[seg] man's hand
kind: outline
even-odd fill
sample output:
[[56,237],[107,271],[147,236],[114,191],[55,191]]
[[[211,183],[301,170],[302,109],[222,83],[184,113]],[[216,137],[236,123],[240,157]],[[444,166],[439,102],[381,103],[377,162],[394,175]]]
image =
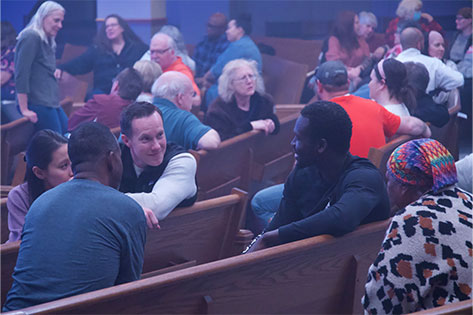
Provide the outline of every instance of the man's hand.
[[148,228],[153,229],[160,229],[159,221],[151,209],[142,207],[145,215]]
[[56,69],[54,73],[55,78],[58,80],[60,80],[62,77],[63,71],[60,69]]

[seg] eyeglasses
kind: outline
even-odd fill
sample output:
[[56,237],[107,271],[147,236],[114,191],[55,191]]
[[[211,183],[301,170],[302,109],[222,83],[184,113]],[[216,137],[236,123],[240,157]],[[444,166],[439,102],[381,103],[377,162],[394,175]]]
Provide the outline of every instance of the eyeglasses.
[[120,25],[117,23],[110,23],[112,24],[105,25],[105,29],[118,27]]
[[240,82],[252,81],[256,80],[256,76],[252,74],[248,74],[244,76],[233,80],[235,82],[241,83]]
[[150,50],[150,53],[153,54],[157,54],[162,55],[167,52],[167,51],[171,49],[171,47],[168,47],[168,48],[161,50]]

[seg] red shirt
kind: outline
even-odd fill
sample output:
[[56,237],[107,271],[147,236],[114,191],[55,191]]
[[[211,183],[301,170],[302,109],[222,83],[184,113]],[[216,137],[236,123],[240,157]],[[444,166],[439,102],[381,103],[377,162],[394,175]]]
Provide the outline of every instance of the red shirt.
[[393,136],[400,126],[400,117],[391,113],[382,106],[376,102],[352,95],[346,95],[344,96],[336,97],[330,100],[331,101],[338,104],[343,107],[348,114],[352,122],[352,136],[350,144],[350,154],[362,157],[368,157],[369,149],[372,147],[378,148],[386,144],[385,138]]

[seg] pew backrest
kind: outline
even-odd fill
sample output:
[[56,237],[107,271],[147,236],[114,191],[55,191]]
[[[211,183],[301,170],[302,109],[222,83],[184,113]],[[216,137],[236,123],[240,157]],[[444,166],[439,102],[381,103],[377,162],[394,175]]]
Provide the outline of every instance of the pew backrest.
[[251,144],[258,131],[251,131],[223,141],[217,149],[208,151],[204,150],[195,151],[189,150],[191,154],[193,154],[197,161],[197,169],[196,176],[199,189],[198,196],[198,200],[203,200],[228,195],[233,187],[248,191],[251,169],[252,154]]
[[433,314],[440,315],[467,314],[473,314],[473,299],[468,299],[470,300],[466,300],[459,302],[451,303],[438,307],[426,310],[416,312],[410,314],[421,315]]
[[362,313],[360,298],[363,294],[368,268],[376,257],[389,222],[385,220],[360,227],[355,231],[339,238],[324,235],[282,245],[249,254],[229,258],[105,289],[51,302],[20,310],[26,314],[47,313],[168,313],[193,314],[212,313],[224,314],[233,313]]
[[7,199],[8,198],[1,198],[0,204],[1,206],[1,242],[2,244],[6,242],[7,241],[9,237],[8,218]]
[[[160,224],[162,229],[148,231],[144,257],[143,276],[148,277],[150,273],[161,273],[165,270],[179,269],[185,267],[208,262],[228,257],[235,254],[235,248],[241,249],[251,241],[251,235],[247,236],[247,231],[240,229],[243,215],[246,208],[247,193],[237,189],[233,189],[230,195],[199,202],[190,207],[174,209]],[[13,281],[12,276],[20,246],[20,241],[0,245],[2,278],[1,285],[1,300],[2,306]],[[3,223],[3,207],[2,209],[2,225]]]

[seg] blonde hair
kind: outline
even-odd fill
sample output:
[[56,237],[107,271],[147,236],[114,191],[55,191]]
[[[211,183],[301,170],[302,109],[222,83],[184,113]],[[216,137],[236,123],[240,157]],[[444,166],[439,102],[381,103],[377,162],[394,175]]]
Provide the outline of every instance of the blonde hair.
[[163,73],[161,66],[157,63],[153,61],[149,60],[138,60],[132,67],[138,72],[141,77],[143,81],[143,92],[151,93],[151,89],[153,84],[159,76]]
[[233,85],[233,81],[235,77],[236,70],[242,67],[246,66],[250,68],[255,76],[256,80],[256,91],[260,94],[264,94],[265,90],[263,80],[257,69],[257,65],[256,61],[252,60],[241,59],[237,59],[229,62],[225,65],[221,74],[218,80],[218,94],[225,102],[229,102],[232,98],[235,91]]
[[421,8],[423,4],[421,0],[402,0],[399,4],[396,13],[397,16],[402,19],[412,19],[414,15],[414,12]]
[[33,30],[40,36],[41,40],[48,44],[55,50],[56,47],[55,37],[48,37],[44,31],[43,27],[43,23],[44,19],[54,11],[59,10],[65,13],[64,7],[57,3],[53,1],[46,1],[40,6],[28,24],[19,34],[17,38],[18,40],[22,35],[23,33],[29,30]]

